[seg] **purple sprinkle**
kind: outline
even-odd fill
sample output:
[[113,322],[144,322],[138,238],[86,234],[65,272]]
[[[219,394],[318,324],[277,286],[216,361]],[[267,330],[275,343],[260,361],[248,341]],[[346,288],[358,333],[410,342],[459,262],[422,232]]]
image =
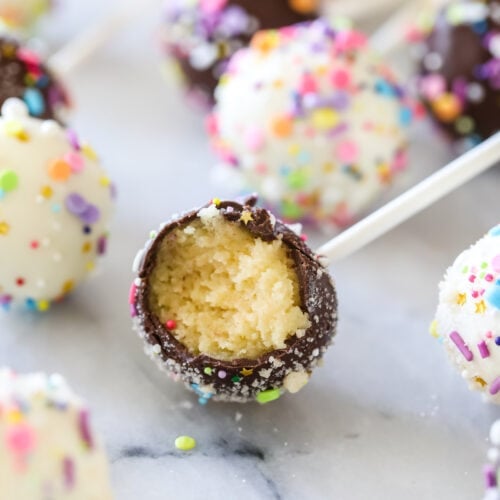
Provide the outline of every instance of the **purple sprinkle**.
[[78,151],[80,150],[80,146],[79,142],[78,137],[75,131],[68,129],[67,132],[67,137],[71,145],[74,149]]
[[471,362],[473,358],[473,354],[470,350],[466,345],[463,339],[458,332],[455,331],[450,334],[450,338],[454,343],[459,350],[467,361]]
[[221,370],[217,372],[219,373],[217,374],[220,379],[222,379],[226,378],[227,374],[226,371]]
[[79,414],[78,421],[80,436],[83,442],[91,449],[94,447],[93,438],[90,428],[90,416],[88,410],[82,410]]
[[135,318],[137,315],[137,310],[135,306],[135,304],[130,304],[130,314],[132,318]]
[[482,358],[486,358],[490,356],[490,354],[489,350],[485,341],[483,341],[478,344],[478,349]]
[[70,193],[65,200],[65,205],[68,211],[74,215],[81,217],[86,211],[88,209],[89,205],[85,199],[80,195],[76,193]]
[[217,32],[227,37],[234,37],[246,33],[250,23],[249,15],[244,9],[235,5],[229,7],[222,13],[219,26],[218,27]]
[[497,486],[497,482],[495,468],[491,465],[489,464],[484,466],[483,473],[484,473],[485,483],[486,489],[493,488]]
[[86,224],[92,224],[98,221],[100,217],[100,211],[95,205],[89,204],[88,205],[85,210],[80,216],[81,220]]
[[75,485],[75,466],[73,460],[69,457],[65,457],[63,460],[63,468],[64,484],[67,490],[72,490]]
[[99,238],[97,242],[97,251],[98,255],[103,255],[106,253],[107,247],[107,237],[108,236],[104,235],[100,237]]
[[493,395],[497,394],[500,390],[500,377],[497,377],[492,383],[489,390],[490,394]]

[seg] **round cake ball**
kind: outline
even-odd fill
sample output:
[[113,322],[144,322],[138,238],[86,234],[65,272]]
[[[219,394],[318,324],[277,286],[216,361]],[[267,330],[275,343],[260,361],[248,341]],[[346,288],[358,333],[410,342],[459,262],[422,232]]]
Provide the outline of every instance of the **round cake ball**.
[[62,377],[58,375],[49,376],[42,374],[17,375],[4,368],[0,373],[0,467],[1,499],[26,500],[44,499],[59,500],[112,500],[108,473],[106,454],[93,434],[90,423],[89,411],[81,400],[75,396]]
[[52,0],[0,0],[0,19],[7,27],[15,29],[29,29],[40,17],[48,12],[52,4]]
[[0,268],[0,304],[7,308],[13,303],[23,304],[30,310],[46,310],[52,301],[64,298],[95,266],[96,258],[105,252],[109,219],[112,211],[112,185],[98,162],[95,154],[88,144],[79,141],[75,134],[62,128],[57,122],[40,120],[29,117],[27,108],[21,100],[11,99],[4,103],[0,120],[0,261],[4,263]]
[[425,36],[421,49],[420,74],[418,81],[419,93],[439,127],[451,138],[468,147],[473,146],[500,130],[500,1],[486,1],[468,0],[460,2],[452,2],[439,13]]
[[14,38],[3,35],[0,39],[0,106],[8,99],[14,97],[22,99],[27,106],[32,116],[45,119],[55,119],[59,121],[65,120],[70,105],[66,90],[42,62],[40,58],[36,53],[22,45]]
[[166,7],[166,17],[163,35],[163,44],[166,52],[178,65],[180,73],[184,78],[187,89],[193,99],[204,104],[212,104],[214,90],[220,77],[225,70],[229,59],[238,49],[247,45],[251,37],[257,30],[276,28],[312,19],[316,16],[318,0],[168,0]]
[[214,146],[224,164],[220,166],[225,182],[236,180],[240,188],[258,191],[266,203],[288,220],[300,220],[319,223],[325,226],[344,226],[368,207],[390,183],[393,177],[405,167],[407,160],[407,127],[411,121],[413,110],[390,70],[370,48],[364,35],[354,31],[333,31],[325,21],[316,21],[310,24],[257,33],[248,47],[235,55],[216,92],[216,106],[209,124]]
[[455,364],[469,384],[471,388],[482,392],[488,401],[500,404],[500,225],[490,231],[486,236],[469,249],[463,252],[449,269],[440,285],[439,303],[435,320],[432,325],[431,333],[443,343],[451,360]]
[[295,393],[305,385],[334,336],[337,319],[337,305],[335,291],[328,272],[298,234],[275,218],[270,212],[254,206],[257,198],[249,198],[242,203],[214,201],[208,206],[174,218],[161,226],[139,253],[133,267],[138,274],[132,286],[130,297],[134,326],[145,342],[147,354],[164,370],[196,392],[202,405],[209,400],[243,402],[255,400],[264,403],[277,399],[285,391]]

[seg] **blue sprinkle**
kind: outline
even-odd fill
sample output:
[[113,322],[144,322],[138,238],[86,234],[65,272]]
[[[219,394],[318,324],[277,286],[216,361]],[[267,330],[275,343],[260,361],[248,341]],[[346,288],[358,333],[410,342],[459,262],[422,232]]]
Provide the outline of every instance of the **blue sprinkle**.
[[280,167],[279,171],[280,175],[285,176],[287,176],[290,172],[290,167],[284,165]]
[[28,310],[35,311],[37,310],[37,305],[35,300],[31,298],[27,298],[29,299],[26,299],[25,304]]
[[5,311],[9,311],[11,308],[11,303],[9,302],[3,302],[2,301],[1,306]]
[[407,107],[403,107],[400,111],[399,117],[399,121],[402,126],[408,126],[411,124],[412,120],[413,114],[411,109]]
[[494,307],[499,310],[500,310],[500,281],[499,279],[489,292],[486,297],[486,300]]
[[486,20],[482,21],[480,21],[472,24],[471,27],[472,28],[474,32],[481,35],[486,33],[488,29],[488,24]]
[[310,162],[311,160],[311,155],[309,152],[305,151],[301,151],[298,156],[298,159],[299,163],[306,164]]
[[2,200],[5,196],[5,191],[2,189],[0,189],[0,200]]
[[55,213],[60,213],[61,211],[61,205],[59,204],[53,204],[51,208],[52,212]]
[[389,97],[393,97],[397,96],[397,94],[393,86],[391,85],[386,81],[382,79],[379,79],[375,84],[375,91],[380,94]]
[[489,234],[492,236],[500,236],[500,225],[499,225],[492,229],[491,229]]
[[37,80],[36,85],[37,87],[42,89],[47,87],[50,83],[50,79],[48,75],[43,75]]
[[45,111],[45,102],[43,97],[41,93],[38,89],[34,88],[27,88],[24,93],[23,98],[28,108],[31,115],[36,117],[42,115]]
[[497,336],[495,339],[495,344],[500,346],[500,336]]

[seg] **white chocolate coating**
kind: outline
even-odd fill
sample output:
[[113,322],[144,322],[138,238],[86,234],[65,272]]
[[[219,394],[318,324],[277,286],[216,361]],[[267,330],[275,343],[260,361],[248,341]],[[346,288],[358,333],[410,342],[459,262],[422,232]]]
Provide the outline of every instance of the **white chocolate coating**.
[[432,325],[431,333],[443,343],[451,360],[457,367],[472,389],[481,391],[489,402],[500,404],[500,226],[497,226],[468,250],[464,251],[448,270],[443,281],[439,285],[440,292],[436,318]]
[[238,52],[234,57],[216,92],[216,106],[210,126],[215,149],[223,161],[221,169],[239,180],[241,187],[257,191],[267,203],[289,220],[315,221],[324,225],[341,226],[347,224],[374,201],[406,163],[406,127],[411,120],[413,110],[391,72],[370,48],[362,34],[355,32],[333,32],[324,20],[307,25],[257,33],[250,48]]
[[94,269],[97,256],[104,253],[109,220],[112,212],[112,186],[90,147],[82,143],[53,121],[43,121],[28,117],[26,107],[20,100],[10,99],[4,104],[0,121],[0,260],[5,264],[0,267],[0,304],[7,309],[12,303],[20,303],[32,310],[46,310],[52,301],[60,299],[68,293]]
[[6,500],[112,500],[106,456],[104,451],[94,436],[90,427],[88,411],[80,399],[74,395],[62,377],[57,375],[47,376],[43,374],[16,375],[8,369],[0,370],[0,499]]

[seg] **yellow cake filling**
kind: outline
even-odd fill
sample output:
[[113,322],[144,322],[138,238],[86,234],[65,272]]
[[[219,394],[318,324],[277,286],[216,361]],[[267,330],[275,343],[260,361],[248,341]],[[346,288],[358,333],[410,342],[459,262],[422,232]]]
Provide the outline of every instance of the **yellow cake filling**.
[[149,305],[151,309],[164,324],[168,324],[172,334],[194,354],[202,353],[221,360],[229,360],[241,358],[254,359],[275,349],[284,348],[286,340],[295,333],[303,333],[310,325],[308,317],[300,308],[299,285],[293,262],[287,254],[285,245],[279,240],[264,242],[236,224],[226,221],[213,206],[200,212],[200,217],[187,226],[173,231],[162,242],[157,257],[156,265],[149,280],[150,286]]

